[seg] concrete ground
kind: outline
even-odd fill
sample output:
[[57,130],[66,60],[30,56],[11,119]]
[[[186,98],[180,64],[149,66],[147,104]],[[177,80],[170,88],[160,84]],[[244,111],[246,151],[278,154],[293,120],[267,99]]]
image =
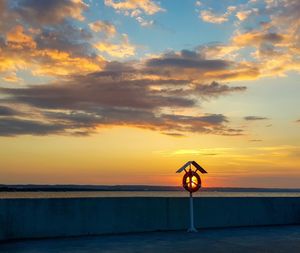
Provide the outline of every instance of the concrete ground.
[[202,252],[207,253],[214,252],[236,252],[240,253],[255,252],[277,252],[300,253],[300,226],[271,226],[269,227],[251,227],[239,228],[217,229],[207,229],[201,230],[197,233],[187,233],[183,231],[169,232],[159,232],[130,234],[80,237],[72,238],[17,241],[2,243],[0,245],[0,253],[97,253],[101,252],[110,253],[131,253],[135,252],[152,253]]

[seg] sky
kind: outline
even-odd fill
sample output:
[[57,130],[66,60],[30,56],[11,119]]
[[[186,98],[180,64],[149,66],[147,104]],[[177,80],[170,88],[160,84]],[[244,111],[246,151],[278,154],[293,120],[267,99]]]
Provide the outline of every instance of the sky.
[[202,176],[203,187],[257,187],[300,188],[300,0],[226,0],[222,1],[206,0],[118,0],[0,0],[0,184],[112,184],[167,185],[180,186],[182,175],[176,174],[176,170],[189,160],[196,160],[209,173]]

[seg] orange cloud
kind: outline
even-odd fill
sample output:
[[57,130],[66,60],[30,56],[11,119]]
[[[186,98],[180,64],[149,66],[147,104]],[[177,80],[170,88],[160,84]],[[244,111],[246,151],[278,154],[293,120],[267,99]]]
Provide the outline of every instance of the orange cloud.
[[17,83],[21,81],[22,79],[17,76],[16,73],[11,73],[1,78],[3,79],[3,80],[7,82]]
[[109,36],[114,36],[116,33],[116,29],[114,25],[108,22],[104,21],[101,21],[99,20],[95,22],[89,24],[90,29],[94,31],[95,32],[102,32]]
[[220,24],[227,22],[229,17],[236,8],[235,6],[229,6],[224,14],[219,15],[215,13],[214,13],[210,10],[204,10],[200,12],[200,17],[203,21],[211,23]]
[[132,56],[135,54],[135,46],[134,46],[129,43],[128,36],[125,34],[123,34],[122,37],[122,42],[119,44],[115,44],[108,42],[100,42],[95,44],[94,47],[101,52],[104,52],[111,56],[121,58]]
[[204,46],[200,47],[201,53],[208,59],[225,59],[234,60],[234,57],[235,59],[237,55],[236,53],[240,48],[239,46],[235,45],[227,44],[229,45],[223,44],[216,44],[212,45]]
[[241,21],[243,21],[247,19],[253,12],[252,10],[247,10],[245,11],[239,11],[236,13],[236,17]]
[[47,49],[43,50],[39,50],[32,53],[32,57],[36,59],[43,64],[36,64],[32,63],[31,67],[33,68],[32,73],[36,75],[43,75],[58,76],[69,75],[79,73],[86,73],[93,72],[101,70],[105,62],[104,58],[100,57],[72,57],[69,53],[56,50]]
[[217,80],[227,80],[231,81],[250,80],[254,80],[260,77],[260,71],[254,64],[253,66],[246,64],[242,64],[239,66],[238,64],[236,69],[225,70],[221,70],[212,72],[208,72],[204,74],[204,78],[206,79]]
[[254,30],[249,32],[243,33],[239,33],[232,37],[231,44],[232,46],[239,47],[239,51],[245,48],[253,48],[256,50],[249,56],[254,57],[256,61],[253,61],[252,65],[260,69],[260,76],[267,76],[276,75],[283,76],[287,71],[292,70],[300,71],[299,64],[297,58],[297,52],[300,48],[296,42],[297,38],[293,33],[289,32],[289,30],[285,30],[283,34],[280,30],[280,32],[271,32],[268,30]]
[[157,4],[153,1],[151,0],[125,0],[116,2],[113,0],[106,0],[104,1],[105,5],[109,6],[117,10],[123,10],[121,11],[132,10],[130,11],[138,9],[143,11],[144,12],[149,15],[152,15],[160,11],[163,11],[163,9]]
[[24,33],[24,27],[20,25],[17,25],[6,34],[6,41],[9,47],[16,49],[32,49],[36,48],[36,42],[28,35]]
[[263,43],[270,43],[277,46],[287,45],[285,44],[289,42],[289,37],[288,35],[269,32],[267,31],[251,31],[253,32],[249,32],[235,35],[232,39],[232,43],[235,45],[240,46],[257,46]]
[[[300,72],[299,63],[299,54],[300,50],[299,41],[299,26],[300,28],[299,14],[300,2],[295,0],[289,1],[267,1],[265,7],[259,7],[260,9],[253,7],[255,1],[250,1],[246,4],[239,5],[235,8],[228,8],[224,14],[218,15],[212,9],[200,11],[200,17],[204,21],[212,23],[223,23],[227,21],[232,13],[237,9],[236,16],[239,21],[244,21],[252,15],[268,15],[270,20],[267,22],[263,22],[252,29],[247,31],[238,28],[231,38],[228,44],[203,46],[199,49],[207,59],[227,59],[235,62],[236,69],[219,70],[214,72],[208,71],[205,73],[205,77],[220,78],[224,78],[228,80],[233,80],[256,79],[262,77],[275,75],[284,76],[286,72],[292,70]],[[241,24],[238,21],[236,25]]]
[[78,57],[70,55],[70,53],[53,49],[45,49],[23,50],[19,47],[17,48],[14,46],[13,50],[9,50],[5,53],[0,56],[0,72],[5,73],[12,72],[7,76],[13,76],[13,74],[16,70],[25,69],[29,70],[35,75],[58,76],[74,74],[79,73],[87,73],[101,70],[104,66],[105,62],[104,58],[99,56],[87,57]]
[[[27,32],[22,25],[16,25],[6,33],[5,42],[0,49],[0,73],[3,72],[3,80],[11,82],[16,82],[19,80],[15,75],[15,71],[22,69],[27,69],[36,75],[50,75],[52,76],[67,75],[78,73],[87,73],[101,70],[105,61],[103,57],[99,56],[72,55],[71,51],[69,52],[63,50],[38,47],[36,42],[34,36],[40,36],[41,31],[34,29],[29,29]],[[42,38],[44,43],[46,42],[47,38]]]

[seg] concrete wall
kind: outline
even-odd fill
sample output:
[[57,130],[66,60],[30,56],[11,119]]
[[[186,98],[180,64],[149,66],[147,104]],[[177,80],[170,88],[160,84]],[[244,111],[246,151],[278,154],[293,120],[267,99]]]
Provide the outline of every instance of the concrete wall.
[[[122,233],[167,230],[183,230],[188,227],[189,217],[189,206],[188,198],[155,198],[138,197],[134,198],[67,198],[59,199],[55,198],[49,199],[0,199],[0,240],[32,238],[90,235],[113,233]],[[195,218],[196,228],[269,225],[290,224],[300,224],[300,198],[257,197],[241,198],[216,197],[194,198]]]

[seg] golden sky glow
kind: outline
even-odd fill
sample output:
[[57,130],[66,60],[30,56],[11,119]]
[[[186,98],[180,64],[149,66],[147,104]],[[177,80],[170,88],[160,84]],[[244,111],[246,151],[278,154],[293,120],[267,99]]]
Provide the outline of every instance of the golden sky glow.
[[97,1],[71,0],[67,1],[1,0],[0,5],[0,171],[1,177],[0,184],[34,183],[39,184],[126,184],[181,185],[181,176],[174,172],[188,160],[195,160],[207,170],[208,174],[203,176],[203,185],[207,187],[300,187],[300,88],[299,84],[300,62],[300,5],[298,0],[264,1],[240,0],[231,5],[225,1],[197,1],[111,0]]

